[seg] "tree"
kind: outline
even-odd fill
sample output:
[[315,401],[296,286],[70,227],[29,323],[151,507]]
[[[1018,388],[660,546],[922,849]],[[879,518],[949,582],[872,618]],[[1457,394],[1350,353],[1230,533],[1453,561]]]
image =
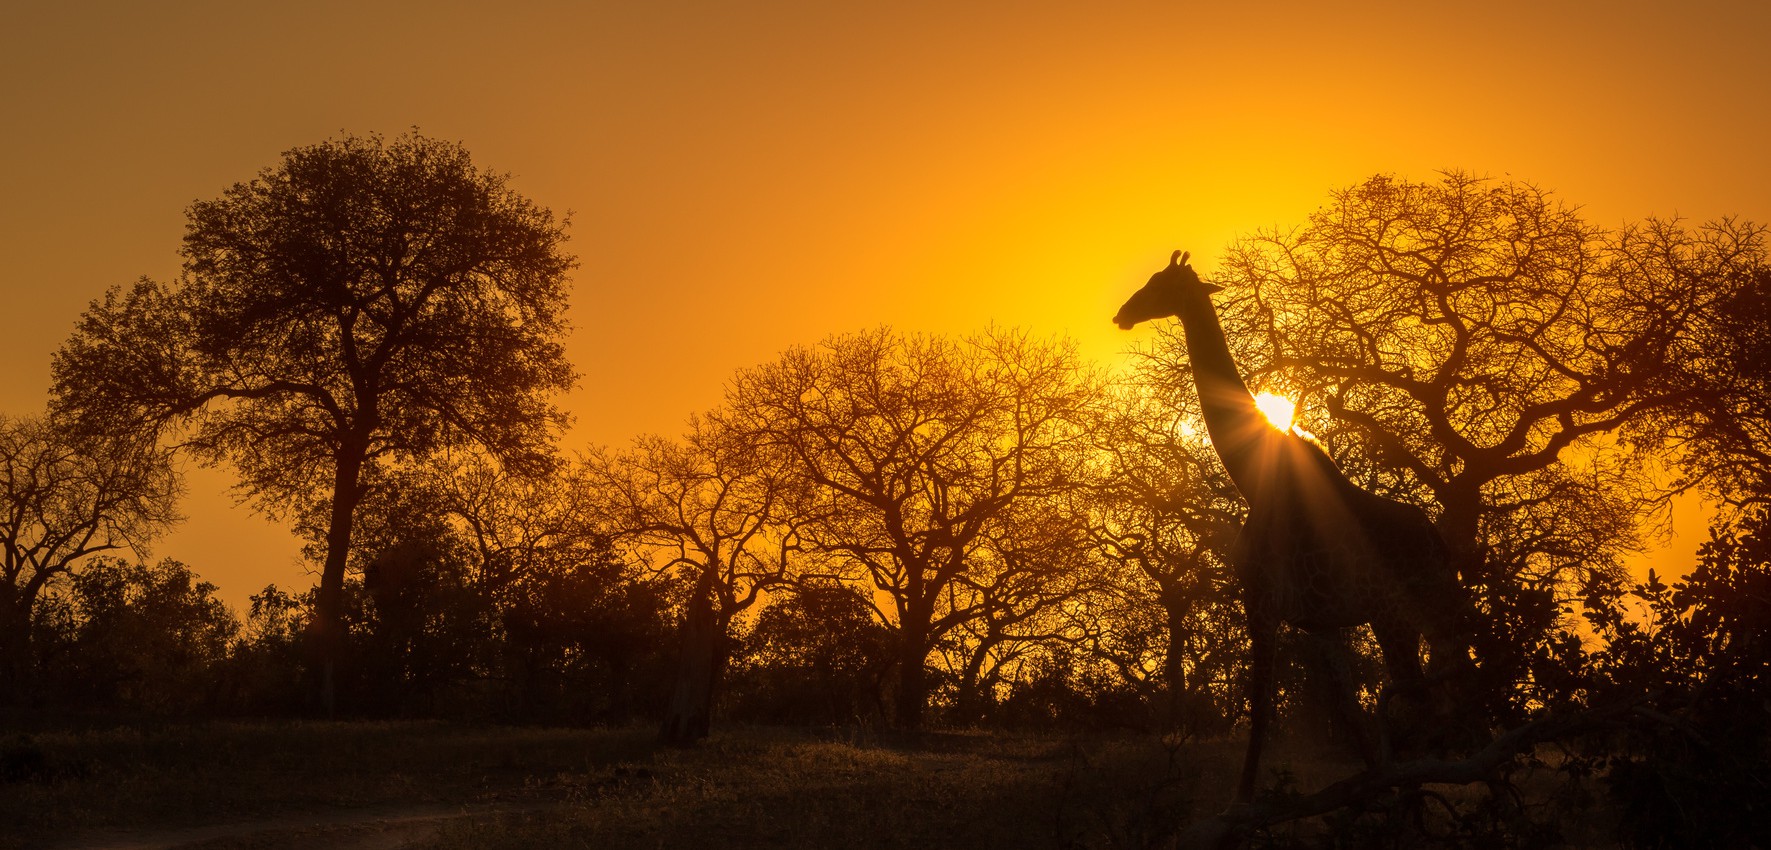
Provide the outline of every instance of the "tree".
[[76,434],[39,417],[0,417],[0,689],[14,694],[27,653],[33,614],[45,591],[91,556],[127,548],[143,554],[147,543],[178,520],[175,507],[179,486],[166,453],[140,441],[112,440]]
[[472,556],[471,582],[487,610],[496,610],[503,633],[505,676],[514,686],[522,715],[532,719],[625,721],[660,676],[672,585],[617,551],[601,501],[592,497],[592,462],[562,463],[540,475],[514,470],[472,452],[428,473],[438,505]]
[[66,615],[51,650],[59,656],[53,667],[63,705],[161,713],[188,712],[217,703],[221,670],[241,625],[230,609],[214,596],[216,586],[200,579],[185,565],[169,558],[153,565],[99,555],[76,574],[61,593]]
[[727,394],[731,418],[783,458],[812,501],[799,508],[803,545],[830,558],[837,576],[869,586],[866,599],[894,637],[897,665],[896,722],[911,729],[920,725],[930,686],[925,663],[938,641],[993,606],[1007,605],[995,615],[1009,620],[1050,604],[1042,588],[1067,585],[1039,577],[1076,566],[1057,556],[1021,557],[1062,543],[1027,536],[1077,532],[1081,521],[1015,522],[1084,483],[1089,430],[1100,401],[1099,381],[1082,369],[1072,345],[1032,340],[1020,332],[992,331],[960,340],[907,336],[884,329],[827,339],[815,348],[792,349],[777,362],[738,373]]
[[681,624],[681,652],[677,679],[660,733],[664,742],[682,744],[706,738],[721,674],[731,656],[733,620],[757,601],[764,589],[784,581],[798,539],[786,508],[792,484],[788,471],[749,433],[715,416],[693,419],[681,442],[648,435],[636,439],[633,448],[624,452],[594,451],[585,459],[580,502],[595,506],[621,546],[662,573],[682,572],[691,588]]
[[1092,517],[1093,542],[1112,579],[1077,612],[1089,652],[1107,661],[1148,698],[1163,690],[1162,722],[1169,729],[1191,733],[1237,713],[1242,697],[1235,686],[1246,641],[1226,555],[1239,529],[1244,508],[1200,432],[1188,433],[1183,401],[1161,397],[1154,388],[1128,385],[1112,399],[1113,412],[1096,433],[1101,465],[1095,484],[1083,495]]
[[[1689,291],[1640,261],[1628,232],[1606,234],[1537,187],[1451,172],[1435,183],[1412,183],[1381,176],[1341,191],[1297,230],[1259,233],[1233,246],[1220,272],[1226,329],[1254,380],[1292,395],[1341,463],[1379,489],[1437,507],[1436,521],[1483,605],[1493,633],[1483,642],[1496,671],[1518,667],[1523,650],[1550,627],[1584,575],[1619,570],[1618,558],[1637,544],[1637,518],[1650,502],[1649,485],[1615,439],[1621,428],[1658,409],[1672,409],[1683,392],[1662,380]],[[1176,340],[1165,346],[1166,381],[1186,376],[1184,349]]]
[[739,702],[748,717],[765,722],[841,724],[882,714],[882,679],[891,662],[890,635],[876,621],[863,591],[853,585],[822,580],[796,582],[786,593],[772,594],[743,643],[738,685],[741,690]]
[[1646,704],[1653,723],[1606,731],[1595,756],[1607,768],[1602,777],[1619,817],[1620,838],[1632,846],[1751,846],[1771,828],[1771,812],[1763,804],[1771,753],[1771,514],[1755,499],[1749,508],[1715,523],[1690,572],[1669,585],[1651,570],[1645,582],[1597,588],[1584,609],[1591,626],[1584,641],[1571,639],[1569,678],[1590,706],[1630,700]]
[[1771,489],[1771,269],[1766,228],[1726,218],[1691,229],[1674,222],[1649,222],[1625,232],[1632,259],[1648,272],[1643,275],[1676,292],[1685,312],[1667,318],[1676,324],[1676,341],[1668,353],[1664,392],[1682,394],[1685,403],[1637,422],[1632,435],[1646,450],[1665,452],[1684,475],[1678,486],[1702,489],[1736,508],[1763,503]]
[[350,136],[286,152],[280,165],[189,209],[181,280],[171,286],[144,279],[128,290],[114,289],[91,306],[53,362],[56,408],[98,432],[166,432],[206,464],[232,463],[244,494],[269,515],[322,507],[324,552],[314,624],[323,703],[331,710],[331,674],[343,636],[342,599],[354,510],[364,494],[365,471],[379,463],[420,461],[446,448],[474,444],[513,464],[540,463],[550,431],[564,421],[548,394],[566,389],[574,378],[557,339],[565,331],[566,276],[575,261],[563,251],[565,226],[509,187],[506,176],[477,169],[464,147],[411,134],[391,140]]

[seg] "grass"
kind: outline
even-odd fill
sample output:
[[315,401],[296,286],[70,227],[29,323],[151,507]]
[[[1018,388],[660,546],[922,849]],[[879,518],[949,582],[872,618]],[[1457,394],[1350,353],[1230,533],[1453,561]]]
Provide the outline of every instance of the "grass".
[[35,751],[39,768],[23,780],[0,784],[0,821],[11,828],[0,835],[0,847],[30,846],[80,830],[160,829],[260,819],[291,813],[427,804],[459,805],[509,794],[541,792],[537,777],[581,773],[595,765],[632,757],[650,748],[649,734],[636,730],[592,731],[544,729],[480,728],[421,722],[263,722],[190,724],[41,733],[3,745],[14,751]]
[[867,734],[743,729],[722,733],[698,749],[656,751],[644,760],[609,767],[589,777],[568,806],[448,824],[430,846],[445,848],[606,847],[820,848],[825,847],[907,848],[1044,847],[1112,844],[1140,846],[1187,811],[1186,798],[1199,786],[1201,763],[1175,765],[1161,746],[1150,740],[1034,737],[979,733],[949,733],[900,738]]
[[[905,735],[862,729],[722,728],[699,748],[660,748],[651,728],[559,729],[481,727],[429,722],[235,722],[38,733],[12,750],[33,752],[34,771],[0,786],[0,848],[81,846],[80,835],[128,837],[220,824],[254,824],[259,836],[181,837],[178,846],[284,848],[343,846],[360,837],[381,840],[352,846],[451,848],[742,848],[1149,847],[1198,814],[1224,804],[1241,753],[1239,740],[1169,746],[1142,736],[1086,737],[961,731]],[[1306,790],[1355,771],[1354,764],[1282,748],[1268,764]],[[383,818],[407,818],[405,825],[369,825]]]

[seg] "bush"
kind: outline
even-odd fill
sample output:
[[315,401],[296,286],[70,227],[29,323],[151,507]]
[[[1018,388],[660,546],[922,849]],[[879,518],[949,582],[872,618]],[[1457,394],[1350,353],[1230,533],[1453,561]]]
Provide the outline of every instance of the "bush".
[[34,641],[42,685],[54,703],[86,709],[171,714],[189,713],[215,703],[221,671],[240,625],[231,610],[214,596],[216,586],[198,579],[187,565],[168,559],[151,566],[115,558],[95,558],[59,590],[39,621]]

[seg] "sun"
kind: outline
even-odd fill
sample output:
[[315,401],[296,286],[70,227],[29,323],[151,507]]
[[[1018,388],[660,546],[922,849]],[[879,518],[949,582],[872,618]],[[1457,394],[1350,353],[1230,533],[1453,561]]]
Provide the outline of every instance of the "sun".
[[1295,404],[1291,400],[1273,393],[1263,392],[1256,395],[1254,399],[1256,406],[1275,428],[1282,431],[1290,431],[1293,424],[1295,413]]

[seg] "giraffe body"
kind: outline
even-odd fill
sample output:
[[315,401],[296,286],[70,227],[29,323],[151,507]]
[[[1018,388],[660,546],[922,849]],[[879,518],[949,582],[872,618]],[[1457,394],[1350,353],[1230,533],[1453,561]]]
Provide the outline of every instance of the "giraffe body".
[[[1229,555],[1241,582],[1251,644],[1250,677],[1251,733],[1235,797],[1238,804],[1251,801],[1272,710],[1275,643],[1282,622],[1309,633],[1369,624],[1382,650],[1391,685],[1416,693],[1425,681],[1419,654],[1420,638],[1427,637],[1434,667],[1459,672],[1470,666],[1469,643],[1462,630],[1466,604],[1446,545],[1421,509],[1367,492],[1350,482],[1320,447],[1298,435],[1273,428],[1259,412],[1236,367],[1209,296],[1219,288],[1201,281],[1177,250],[1175,257],[1123,306],[1113,321],[1126,330],[1141,321],[1172,316],[1181,319],[1211,444],[1249,506],[1248,518]],[[1370,747],[1360,747],[1370,761]]]

